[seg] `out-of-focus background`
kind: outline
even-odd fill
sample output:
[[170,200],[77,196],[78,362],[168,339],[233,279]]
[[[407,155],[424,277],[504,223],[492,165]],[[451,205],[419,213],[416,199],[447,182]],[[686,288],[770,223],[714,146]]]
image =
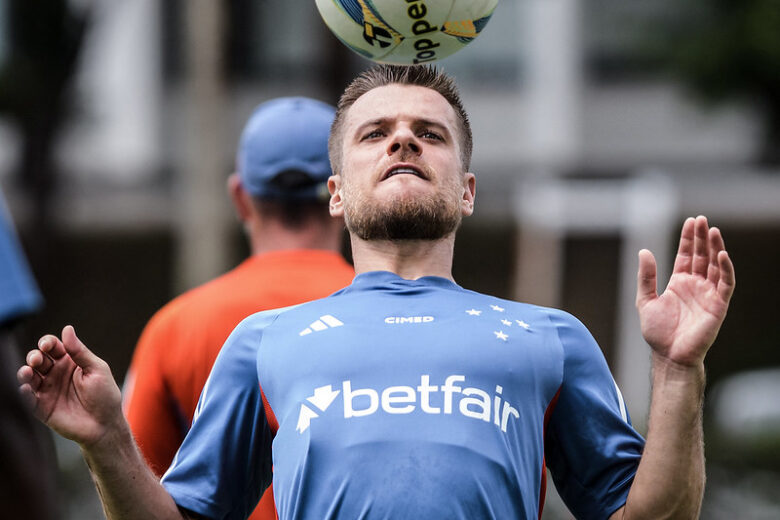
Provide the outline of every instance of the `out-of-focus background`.
[[[780,3],[776,0],[655,0],[502,0],[484,33],[466,49],[440,64],[457,79],[473,122],[478,193],[476,214],[463,225],[456,248],[455,277],[462,286],[504,297],[561,307],[579,316],[599,340],[639,429],[645,431],[649,384],[649,353],[641,338],[633,305],[637,251],[644,246],[655,252],[665,277],[670,271],[680,225],[686,216],[704,214],[722,230],[737,271],[738,285],[727,320],[707,360],[708,386],[705,413],[708,483],[702,519],[780,519],[780,227]],[[327,31],[312,0],[122,0],[0,0],[0,183],[47,304],[43,311],[26,323],[22,336],[29,348],[40,335],[72,322],[88,345],[109,362],[120,384],[144,322],[173,296],[234,266],[247,252],[224,190],[240,130],[254,105],[278,95],[307,95],[334,103],[347,82],[370,63],[349,52]],[[57,439],[63,514],[68,519],[101,518],[100,505],[75,445]],[[571,518],[552,490],[549,494],[544,519]]]

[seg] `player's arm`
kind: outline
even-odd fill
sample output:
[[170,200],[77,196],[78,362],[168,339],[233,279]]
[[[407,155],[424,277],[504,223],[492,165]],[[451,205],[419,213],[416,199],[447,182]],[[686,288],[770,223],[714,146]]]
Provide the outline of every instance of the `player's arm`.
[[73,327],[68,326],[63,329],[61,340],[53,335],[44,336],[38,343],[38,348],[28,353],[25,364],[17,373],[21,394],[30,401],[38,418],[59,434],[78,443],[86,460],[98,490],[107,518],[111,520],[157,519],[164,520],[180,520],[186,517],[146,465],[137,448],[121,410],[120,392],[106,363],[95,355],[77,338]]
[[704,491],[704,461],[701,414],[705,380],[704,357],[715,339],[725,316],[735,284],[734,268],[725,250],[724,243],[718,228],[709,228],[705,217],[688,218],[684,224],[672,276],[666,290],[659,296],[656,291],[656,265],[652,254],[644,249],[639,254],[637,304],[643,336],[652,349],[653,386],[646,446],[625,506],[612,515],[612,519],[698,518]]

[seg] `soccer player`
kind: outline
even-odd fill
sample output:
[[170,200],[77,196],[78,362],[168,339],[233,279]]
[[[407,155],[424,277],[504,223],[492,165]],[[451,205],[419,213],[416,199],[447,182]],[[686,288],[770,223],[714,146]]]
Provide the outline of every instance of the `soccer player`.
[[452,81],[431,68],[380,66],[360,75],[342,95],[331,134],[330,213],[344,218],[351,237],[357,277],[350,286],[328,298],[290,308],[254,314],[235,328],[221,351],[199,401],[192,428],[160,484],[144,466],[119,408],[119,392],[105,363],[90,352],[68,325],[59,337],[45,335],[18,373],[22,392],[36,404],[39,417],[58,432],[80,443],[110,518],[244,518],[272,477],[280,518],[538,518],[543,502],[547,465],[564,500],[577,518],[696,518],[701,503],[704,476],[701,419],[705,356],[724,318],[736,279],[719,231],[702,216],[685,220],[672,278],[663,294],[656,294],[656,264],[650,251],[639,252],[637,302],[643,334],[652,351],[653,387],[647,442],[632,429],[618,390],[595,341],[581,323],[562,311],[503,300],[463,289],[451,279],[454,235],[461,219],[473,212],[476,179],[469,169],[471,138],[468,121]]
[[[302,97],[272,99],[256,108],[243,130],[237,155],[237,172],[228,178],[228,190],[236,212],[246,231],[251,255],[231,271],[174,299],[155,314],[145,328],[133,356],[123,391],[124,411],[140,450],[156,475],[163,476],[189,429],[198,399],[218,352],[229,334],[242,319],[258,311],[284,307],[326,296],[349,284],[354,276],[354,269],[339,255],[344,221],[329,216],[327,180],[332,175],[328,157],[328,136],[336,108],[322,102]],[[270,487],[251,518],[270,520],[276,516]]]

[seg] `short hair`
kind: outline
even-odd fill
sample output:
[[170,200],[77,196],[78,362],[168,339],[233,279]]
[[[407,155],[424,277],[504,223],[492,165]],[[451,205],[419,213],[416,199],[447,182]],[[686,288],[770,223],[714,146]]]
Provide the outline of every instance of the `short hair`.
[[419,86],[429,88],[441,94],[453,108],[460,124],[461,142],[461,161],[465,171],[469,171],[473,145],[472,132],[468,116],[464,108],[454,79],[435,67],[424,65],[407,66],[397,65],[377,65],[361,73],[349,84],[340,98],[329,138],[328,148],[332,169],[335,174],[341,173],[341,158],[345,117],[348,110],[362,95],[376,88],[393,84]]

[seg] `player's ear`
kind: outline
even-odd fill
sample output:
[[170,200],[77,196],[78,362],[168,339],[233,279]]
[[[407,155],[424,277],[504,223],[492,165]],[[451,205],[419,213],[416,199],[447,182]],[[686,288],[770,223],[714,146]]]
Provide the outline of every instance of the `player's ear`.
[[469,216],[473,213],[476,190],[476,178],[474,174],[470,172],[465,172],[463,179],[463,194],[461,202],[461,210],[463,216]]
[[343,217],[344,212],[343,208],[342,185],[342,179],[340,175],[334,174],[328,178],[328,188],[330,195],[329,207],[330,215],[333,217]]
[[238,173],[233,173],[228,177],[227,184],[227,189],[235,211],[240,221],[245,222],[250,218],[253,208],[251,200],[251,197],[242,186]]

